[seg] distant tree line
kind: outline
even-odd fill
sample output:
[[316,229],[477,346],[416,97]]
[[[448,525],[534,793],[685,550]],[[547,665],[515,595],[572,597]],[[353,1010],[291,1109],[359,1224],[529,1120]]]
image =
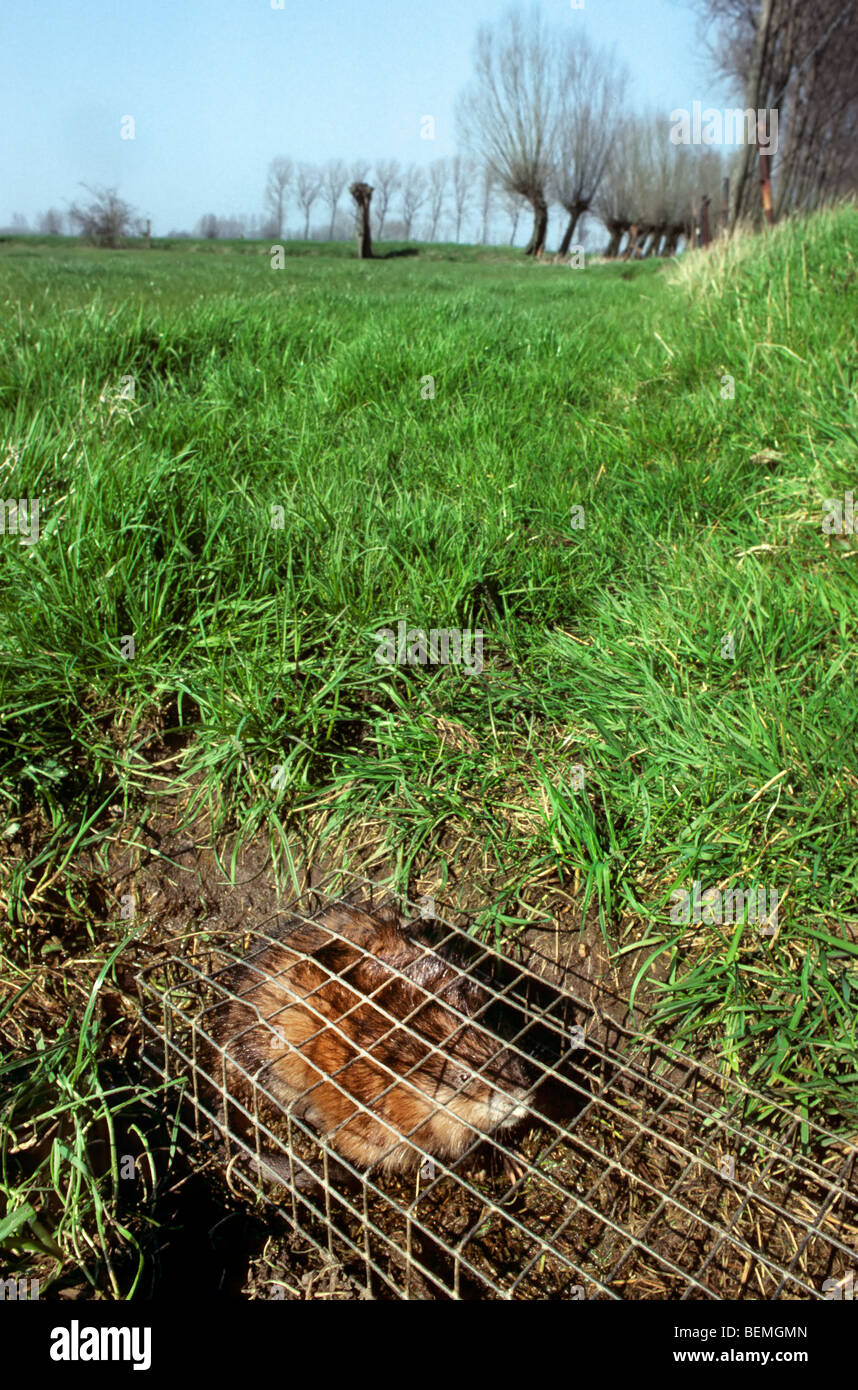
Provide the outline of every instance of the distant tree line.
[[[376,239],[515,244],[533,200],[504,184],[491,166],[464,155],[434,160],[424,167],[391,159],[348,167],[337,159],[323,165],[297,164],[282,156],[271,161],[264,193],[264,211],[257,215],[204,213],[192,230],[170,229],[169,238],[350,240],[354,233],[355,207],[347,191],[352,184],[368,181],[373,186],[372,227]],[[628,244],[647,241],[647,251],[675,252],[680,235],[687,234],[693,199],[706,187],[717,197],[721,161],[709,150],[704,157],[671,147],[672,160],[664,159],[665,122],[654,117],[612,123],[612,157],[598,154],[568,163],[565,175],[554,169],[544,185],[546,226],[549,205],[560,207],[564,218],[559,251],[565,255],[585,213],[603,222],[609,234],[609,254],[618,252],[623,235],[638,227]],[[64,213],[52,209],[38,218],[36,229],[43,235],[77,232],[94,244],[110,247],[142,234],[143,220],[113,189],[93,189],[88,199]],[[20,235],[32,230],[18,213],[6,231]]]
[[[361,161],[349,165],[335,158],[323,164],[295,162],[282,156],[270,161],[265,189],[265,215],[260,224],[262,236],[282,239],[291,233],[306,239],[350,239],[354,229],[354,206],[347,190],[354,184],[368,182],[373,186],[372,227],[376,238],[460,241],[467,231],[484,244],[488,242],[499,212],[505,216],[510,242],[514,242],[524,201],[519,196],[506,194],[495,179],[468,157],[439,158],[425,165],[381,158],[373,164]],[[217,218],[199,226],[200,235],[223,235]],[[297,212],[297,225],[291,218]]]
[[51,208],[36,217],[34,227],[30,225],[24,215],[18,212],[13,213],[9,224],[0,227],[0,234],[13,235],[21,235],[30,234],[35,230],[41,235],[63,235],[68,225],[67,217],[65,213],[55,208]]

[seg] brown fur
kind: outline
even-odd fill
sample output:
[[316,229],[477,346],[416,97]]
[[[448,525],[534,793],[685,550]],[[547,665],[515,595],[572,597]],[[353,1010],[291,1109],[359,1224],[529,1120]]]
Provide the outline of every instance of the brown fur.
[[[523,1062],[482,1026],[457,1018],[450,1006],[469,1018],[490,1000],[487,992],[408,928],[407,936],[397,912],[337,903],[312,920],[277,929],[278,941],[255,947],[241,964],[226,969],[213,978],[231,994],[241,996],[209,1010],[201,1021],[223,1054],[203,1047],[204,1066],[220,1086],[225,1072],[227,1092],[254,1114],[254,1085],[264,1088],[280,1106],[303,1118],[343,1157],[362,1170],[378,1165],[388,1172],[413,1170],[423,1160],[413,1143],[432,1156],[454,1161],[482,1135],[512,1127],[526,1117],[531,1079]],[[249,1082],[233,1063],[237,1063],[254,1081]]]

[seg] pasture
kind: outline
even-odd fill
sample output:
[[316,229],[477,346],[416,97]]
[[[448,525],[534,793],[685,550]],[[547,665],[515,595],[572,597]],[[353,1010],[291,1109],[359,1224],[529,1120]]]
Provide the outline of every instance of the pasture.
[[[0,547],[0,1009],[5,1037],[1,1244],[6,1264],[34,1259],[45,1280],[82,1269],[92,1291],[123,1296],[148,1280],[144,1218],[123,1204],[115,1166],[91,1162],[91,1136],[133,1090],[137,1006],[129,972],[146,946],[152,902],[123,903],[112,856],[145,826],[154,791],[174,798],[177,821],[205,814],[228,877],[241,845],[263,845],[284,885],[310,860],[382,866],[397,884],[470,910],[474,929],[512,956],[531,926],[548,922],[559,950],[598,958],[656,1026],[688,1048],[714,1047],[724,1069],[845,1135],[857,1131],[858,809],[856,646],[858,538],[823,530],[827,499],[844,499],[858,483],[858,209],[850,206],[675,263],[537,265],[504,248],[421,247],[418,253],[358,263],[348,247],[292,243],[279,270],[262,243],[180,243],[105,253],[53,239],[21,238],[0,244],[0,500],[6,499]],[[420,629],[482,633],[481,662],[378,662],[378,632]],[[676,908],[737,889],[766,892],[766,923]],[[15,534],[8,502],[38,499],[38,539]]]

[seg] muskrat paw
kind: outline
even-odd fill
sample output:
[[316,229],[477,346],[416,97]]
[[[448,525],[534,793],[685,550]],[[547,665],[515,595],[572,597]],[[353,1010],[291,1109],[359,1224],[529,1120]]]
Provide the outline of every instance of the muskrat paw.
[[504,1176],[508,1178],[511,1185],[516,1182],[526,1178],[529,1172],[529,1165],[522,1155],[516,1152],[503,1155],[502,1168]]

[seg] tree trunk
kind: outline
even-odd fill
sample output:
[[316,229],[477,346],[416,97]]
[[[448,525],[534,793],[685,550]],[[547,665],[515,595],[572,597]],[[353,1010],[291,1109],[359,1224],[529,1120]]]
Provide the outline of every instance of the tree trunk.
[[548,207],[543,195],[539,193],[529,198],[534,214],[534,225],[530,241],[524,253],[539,258],[543,255],[547,235],[548,215]]
[[711,200],[708,195],[703,195],[701,199],[699,216],[700,222],[701,243],[704,248],[709,246],[712,240],[710,220],[710,206]]
[[604,253],[605,259],[612,259],[617,257],[621,240],[626,229],[623,224],[613,223],[609,225],[610,238],[609,243]]
[[586,209],[587,205],[579,203],[566,210],[569,212],[569,221],[563,235],[558,251],[558,258],[561,258],[567,254],[578,222],[581,216]]
[[[746,89],[746,108],[752,108],[755,112],[759,110],[764,67],[768,51],[773,17],[774,0],[761,0],[761,3]],[[740,215],[746,186],[757,147],[746,142],[743,146],[741,158],[733,183],[730,213],[730,231],[734,229]]]
[[351,185],[350,192],[357,206],[357,254],[360,259],[373,258],[370,223],[370,206],[373,188],[365,183],[360,182]]
[[668,227],[665,240],[662,246],[660,253],[661,257],[670,257],[675,255],[678,247],[679,240],[683,232],[683,226],[674,224]]
[[629,229],[629,237],[628,242],[620,258],[626,260],[638,258],[642,244],[650,229],[646,224],[640,223],[632,225]]

